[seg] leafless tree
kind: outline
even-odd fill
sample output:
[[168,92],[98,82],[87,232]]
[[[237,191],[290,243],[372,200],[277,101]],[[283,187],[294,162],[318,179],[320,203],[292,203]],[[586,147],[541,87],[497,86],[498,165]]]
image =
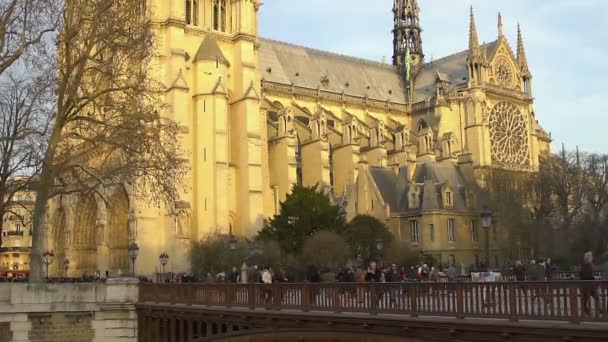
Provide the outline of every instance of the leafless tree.
[[0,0],[0,246],[2,244],[1,234],[8,216],[20,219],[25,227],[31,215],[19,215],[19,212],[28,212],[30,206],[16,199],[16,193],[28,190],[32,180],[37,174],[41,160],[39,151],[44,147],[49,121],[49,105],[52,94],[52,69],[43,63],[54,49],[51,43],[52,35],[58,27],[60,2],[56,0]]
[[44,228],[48,200],[54,196],[80,193],[95,192],[102,196],[101,189],[120,184],[130,184],[136,194],[171,207],[178,197],[178,186],[185,171],[185,162],[181,155],[179,144],[181,128],[166,116],[163,104],[163,85],[155,82],[150,71],[150,63],[154,49],[152,28],[148,21],[143,0],[65,0],[57,40],[58,72],[55,87],[55,111],[38,177],[34,185],[36,193],[32,245],[30,282],[40,282],[42,278],[42,252],[44,244]]
[[556,203],[556,207],[559,214],[559,227],[565,229],[571,228],[576,219],[580,218],[585,204],[585,179],[587,175],[587,171],[582,162],[583,157],[579,151],[573,152],[567,152],[563,149],[555,161],[553,171],[549,176],[554,187]]
[[603,210],[604,211],[608,202],[608,155],[602,155],[592,154],[584,159],[585,169],[588,171],[584,181],[586,199],[589,207],[592,221],[597,224],[601,222]]

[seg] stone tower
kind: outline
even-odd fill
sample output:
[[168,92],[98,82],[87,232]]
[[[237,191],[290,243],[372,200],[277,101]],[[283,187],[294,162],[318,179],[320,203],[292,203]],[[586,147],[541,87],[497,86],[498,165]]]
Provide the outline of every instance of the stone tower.
[[424,57],[422,43],[419,15],[420,9],[416,0],[394,0],[393,12],[394,14],[394,47],[393,64],[396,66],[404,66],[408,48],[411,61],[412,68],[411,73],[412,79],[417,72],[422,63]]

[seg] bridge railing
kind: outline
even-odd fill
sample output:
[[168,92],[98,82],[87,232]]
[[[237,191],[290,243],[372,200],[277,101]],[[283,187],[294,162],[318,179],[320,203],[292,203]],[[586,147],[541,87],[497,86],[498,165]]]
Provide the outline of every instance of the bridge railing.
[[587,321],[608,321],[606,313],[608,301],[608,282],[604,281],[578,282],[539,282],[431,283],[376,283],[372,284],[350,283],[316,284],[168,284],[141,284],[140,289],[140,302],[213,306],[217,307],[331,312],[336,313],[342,312],[420,316],[446,316],[458,318],[486,318],[516,320],[543,320],[576,322]]

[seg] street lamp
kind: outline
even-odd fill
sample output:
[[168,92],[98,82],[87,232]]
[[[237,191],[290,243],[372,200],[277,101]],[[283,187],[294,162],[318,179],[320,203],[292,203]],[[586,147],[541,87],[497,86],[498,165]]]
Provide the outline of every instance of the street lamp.
[[380,260],[383,248],[384,248],[384,243],[383,239],[379,237],[380,238],[377,238],[375,242],[375,246],[378,252],[378,260],[376,261],[380,262]]
[[492,227],[492,219],[493,213],[486,205],[480,214],[482,226],[485,232],[485,252],[486,268],[487,266],[489,269],[490,261],[489,232]]
[[159,258],[161,265],[161,282],[165,283],[164,282],[164,273],[165,267],[167,264],[169,260],[169,255],[165,252],[164,252],[160,254]]
[[235,251],[237,247],[237,242],[238,242],[236,238],[231,234],[228,241],[230,250]]
[[67,257],[63,262],[63,267],[65,271],[65,278],[69,277],[68,276],[68,271],[70,263],[69,259]]
[[132,277],[136,276],[135,275],[135,261],[137,258],[139,251],[139,247],[136,242],[131,242],[128,247],[128,255],[132,262]]
[[46,274],[47,280],[49,277],[49,265],[52,264],[53,260],[53,259],[55,256],[54,252],[46,250],[43,254],[43,264],[45,265],[46,269]]

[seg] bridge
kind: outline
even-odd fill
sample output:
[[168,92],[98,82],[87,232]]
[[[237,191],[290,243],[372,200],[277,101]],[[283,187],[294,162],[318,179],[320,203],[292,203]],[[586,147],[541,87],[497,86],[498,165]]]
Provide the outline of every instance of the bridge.
[[608,281],[552,282],[446,283],[383,283],[371,284],[349,283],[323,284],[140,284],[139,301],[137,305],[139,341],[179,342],[196,341],[453,341],[606,341],[608,334],[608,317],[605,313],[608,297]]

